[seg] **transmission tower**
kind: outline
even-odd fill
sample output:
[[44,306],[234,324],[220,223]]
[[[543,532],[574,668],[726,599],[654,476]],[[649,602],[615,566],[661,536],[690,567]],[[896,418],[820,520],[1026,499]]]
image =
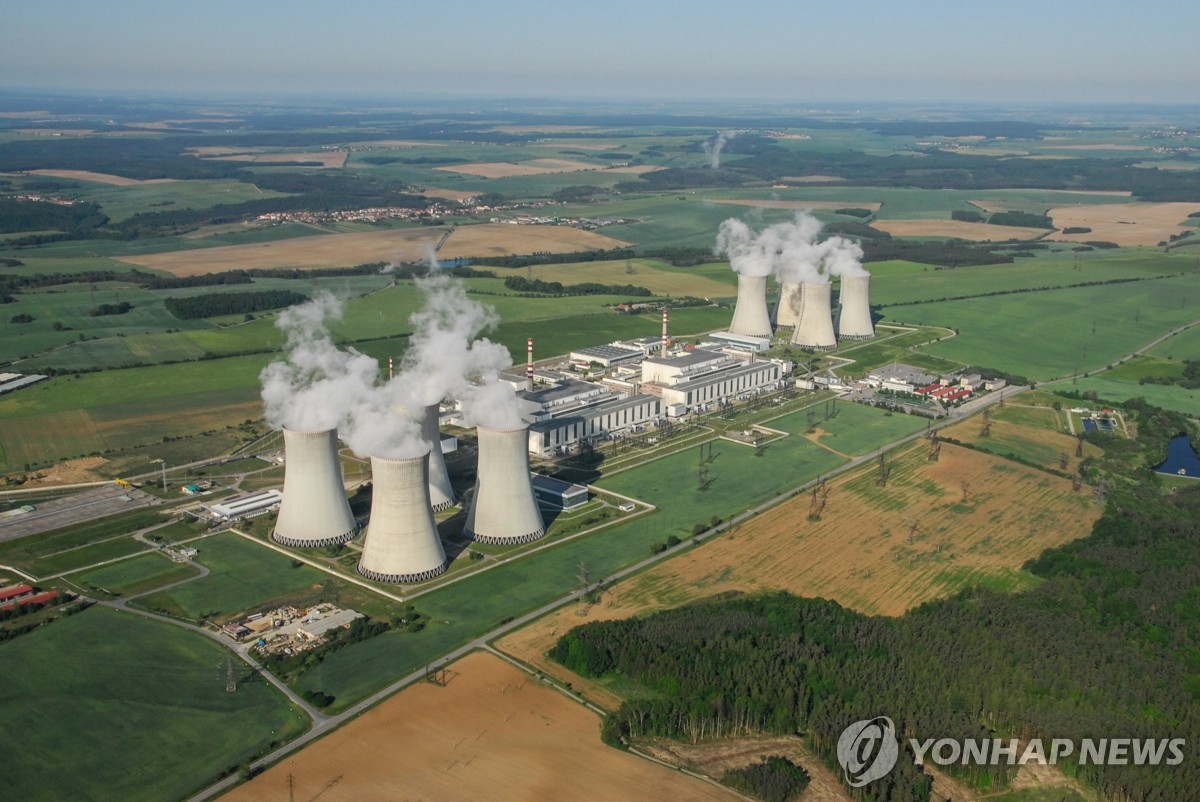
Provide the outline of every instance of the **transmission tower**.
[[907,531],[905,541],[905,545],[913,545],[915,535],[919,529],[919,519],[915,518],[906,519]]
[[886,487],[887,482],[891,471],[891,467],[886,462],[884,454],[880,453],[878,458],[877,467],[877,472],[876,485],[880,487]]
[[225,691],[228,693],[235,693],[237,689],[237,683],[235,678],[233,661],[231,657],[227,657],[225,666],[226,670],[226,680]]
[[990,437],[990,432],[992,423],[989,409],[985,409],[983,415],[983,427],[980,432],[979,437],[984,438]]
[[1068,468],[1070,456],[1064,451],[1058,455],[1059,463],[1059,468],[1064,470]]
[[936,430],[931,432],[930,439],[930,447],[928,455],[928,461],[938,461],[940,457],[941,441]]
[[588,615],[589,603],[588,598],[590,582],[590,575],[586,563],[582,560],[578,563],[577,570],[577,577],[580,586],[579,607],[576,614],[581,617]]

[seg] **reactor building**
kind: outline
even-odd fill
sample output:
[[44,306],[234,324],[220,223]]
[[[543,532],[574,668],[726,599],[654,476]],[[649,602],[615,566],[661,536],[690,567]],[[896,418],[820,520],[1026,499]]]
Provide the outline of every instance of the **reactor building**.
[[477,430],[478,442],[478,458],[477,477],[464,531],[471,539],[490,544],[514,544],[531,542],[543,536],[545,529],[532,486],[528,449],[528,425],[510,429],[496,429],[479,426]]
[[373,483],[371,513],[357,570],[362,576],[375,581],[390,583],[411,583],[431,579],[445,572],[449,564],[432,515],[429,473],[431,454],[427,453],[418,457],[398,459],[371,457]]
[[284,429],[285,469],[283,496],[273,536],[274,540],[286,546],[308,548],[326,546],[346,542],[356,534],[357,526],[346,497],[338,452],[336,429],[311,432]]

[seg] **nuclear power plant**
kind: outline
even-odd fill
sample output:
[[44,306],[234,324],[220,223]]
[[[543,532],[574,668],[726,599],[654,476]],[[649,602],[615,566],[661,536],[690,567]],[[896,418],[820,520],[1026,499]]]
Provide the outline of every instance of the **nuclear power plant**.
[[337,434],[335,429],[313,432],[297,431],[284,428],[283,432],[286,458],[283,497],[272,538],[286,546],[309,548],[326,546],[346,542],[356,534],[357,526],[346,497],[338,452]]
[[837,334],[838,338],[859,339],[873,339],[874,333],[869,301],[870,274],[865,275],[842,275],[839,297],[839,307],[837,319]]
[[748,336],[769,338],[773,334],[766,300],[767,276],[750,276],[738,274],[738,292],[733,317],[729,331],[733,334]]
[[477,430],[478,442],[478,458],[477,477],[464,531],[470,537],[482,543],[506,545],[531,542],[545,535],[544,524],[533,492],[528,455],[528,426],[510,429],[495,429],[479,426]]
[[412,583],[434,578],[447,570],[448,562],[431,512],[429,470],[432,460],[430,452],[418,457],[403,459],[371,458],[373,485],[371,511],[358,568],[360,575],[375,581],[391,583]]
[[800,284],[800,314],[790,341],[794,345],[813,350],[829,350],[835,348],[837,343],[832,320],[831,299],[831,284],[827,282],[818,283],[804,282]]
[[426,407],[422,424],[422,438],[430,447],[428,462],[428,485],[431,508],[435,512],[440,512],[454,505],[457,500],[449,478],[441,446],[441,437],[439,429],[439,405],[435,403]]
[[780,294],[775,310],[775,322],[777,327],[790,329],[795,327],[800,317],[801,300],[800,293],[800,282],[786,281],[780,284]]

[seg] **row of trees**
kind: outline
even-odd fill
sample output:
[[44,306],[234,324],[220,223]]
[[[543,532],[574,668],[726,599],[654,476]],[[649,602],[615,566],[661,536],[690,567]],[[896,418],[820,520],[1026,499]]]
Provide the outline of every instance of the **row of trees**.
[[649,289],[634,285],[610,285],[592,282],[566,285],[556,281],[546,281],[515,276],[504,278],[504,285],[507,289],[519,292],[555,295],[617,295],[637,297],[651,297],[652,293]]
[[307,295],[289,290],[277,289],[251,292],[215,293],[180,298],[170,297],[164,299],[164,305],[171,314],[180,319],[198,319],[225,315],[244,314],[285,307],[310,300]]

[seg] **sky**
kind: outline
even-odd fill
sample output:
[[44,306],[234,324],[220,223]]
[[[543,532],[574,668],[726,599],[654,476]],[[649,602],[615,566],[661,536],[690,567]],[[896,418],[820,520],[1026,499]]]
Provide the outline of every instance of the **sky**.
[[0,89],[250,95],[347,95],[711,100],[740,98],[796,101],[1138,102],[1200,103],[1200,49],[1195,46],[1200,6],[1195,0],[1001,0],[858,0],[854,2],[666,0],[586,2],[535,0],[366,0],[343,4],[305,0],[107,0],[7,2],[0,28]]

